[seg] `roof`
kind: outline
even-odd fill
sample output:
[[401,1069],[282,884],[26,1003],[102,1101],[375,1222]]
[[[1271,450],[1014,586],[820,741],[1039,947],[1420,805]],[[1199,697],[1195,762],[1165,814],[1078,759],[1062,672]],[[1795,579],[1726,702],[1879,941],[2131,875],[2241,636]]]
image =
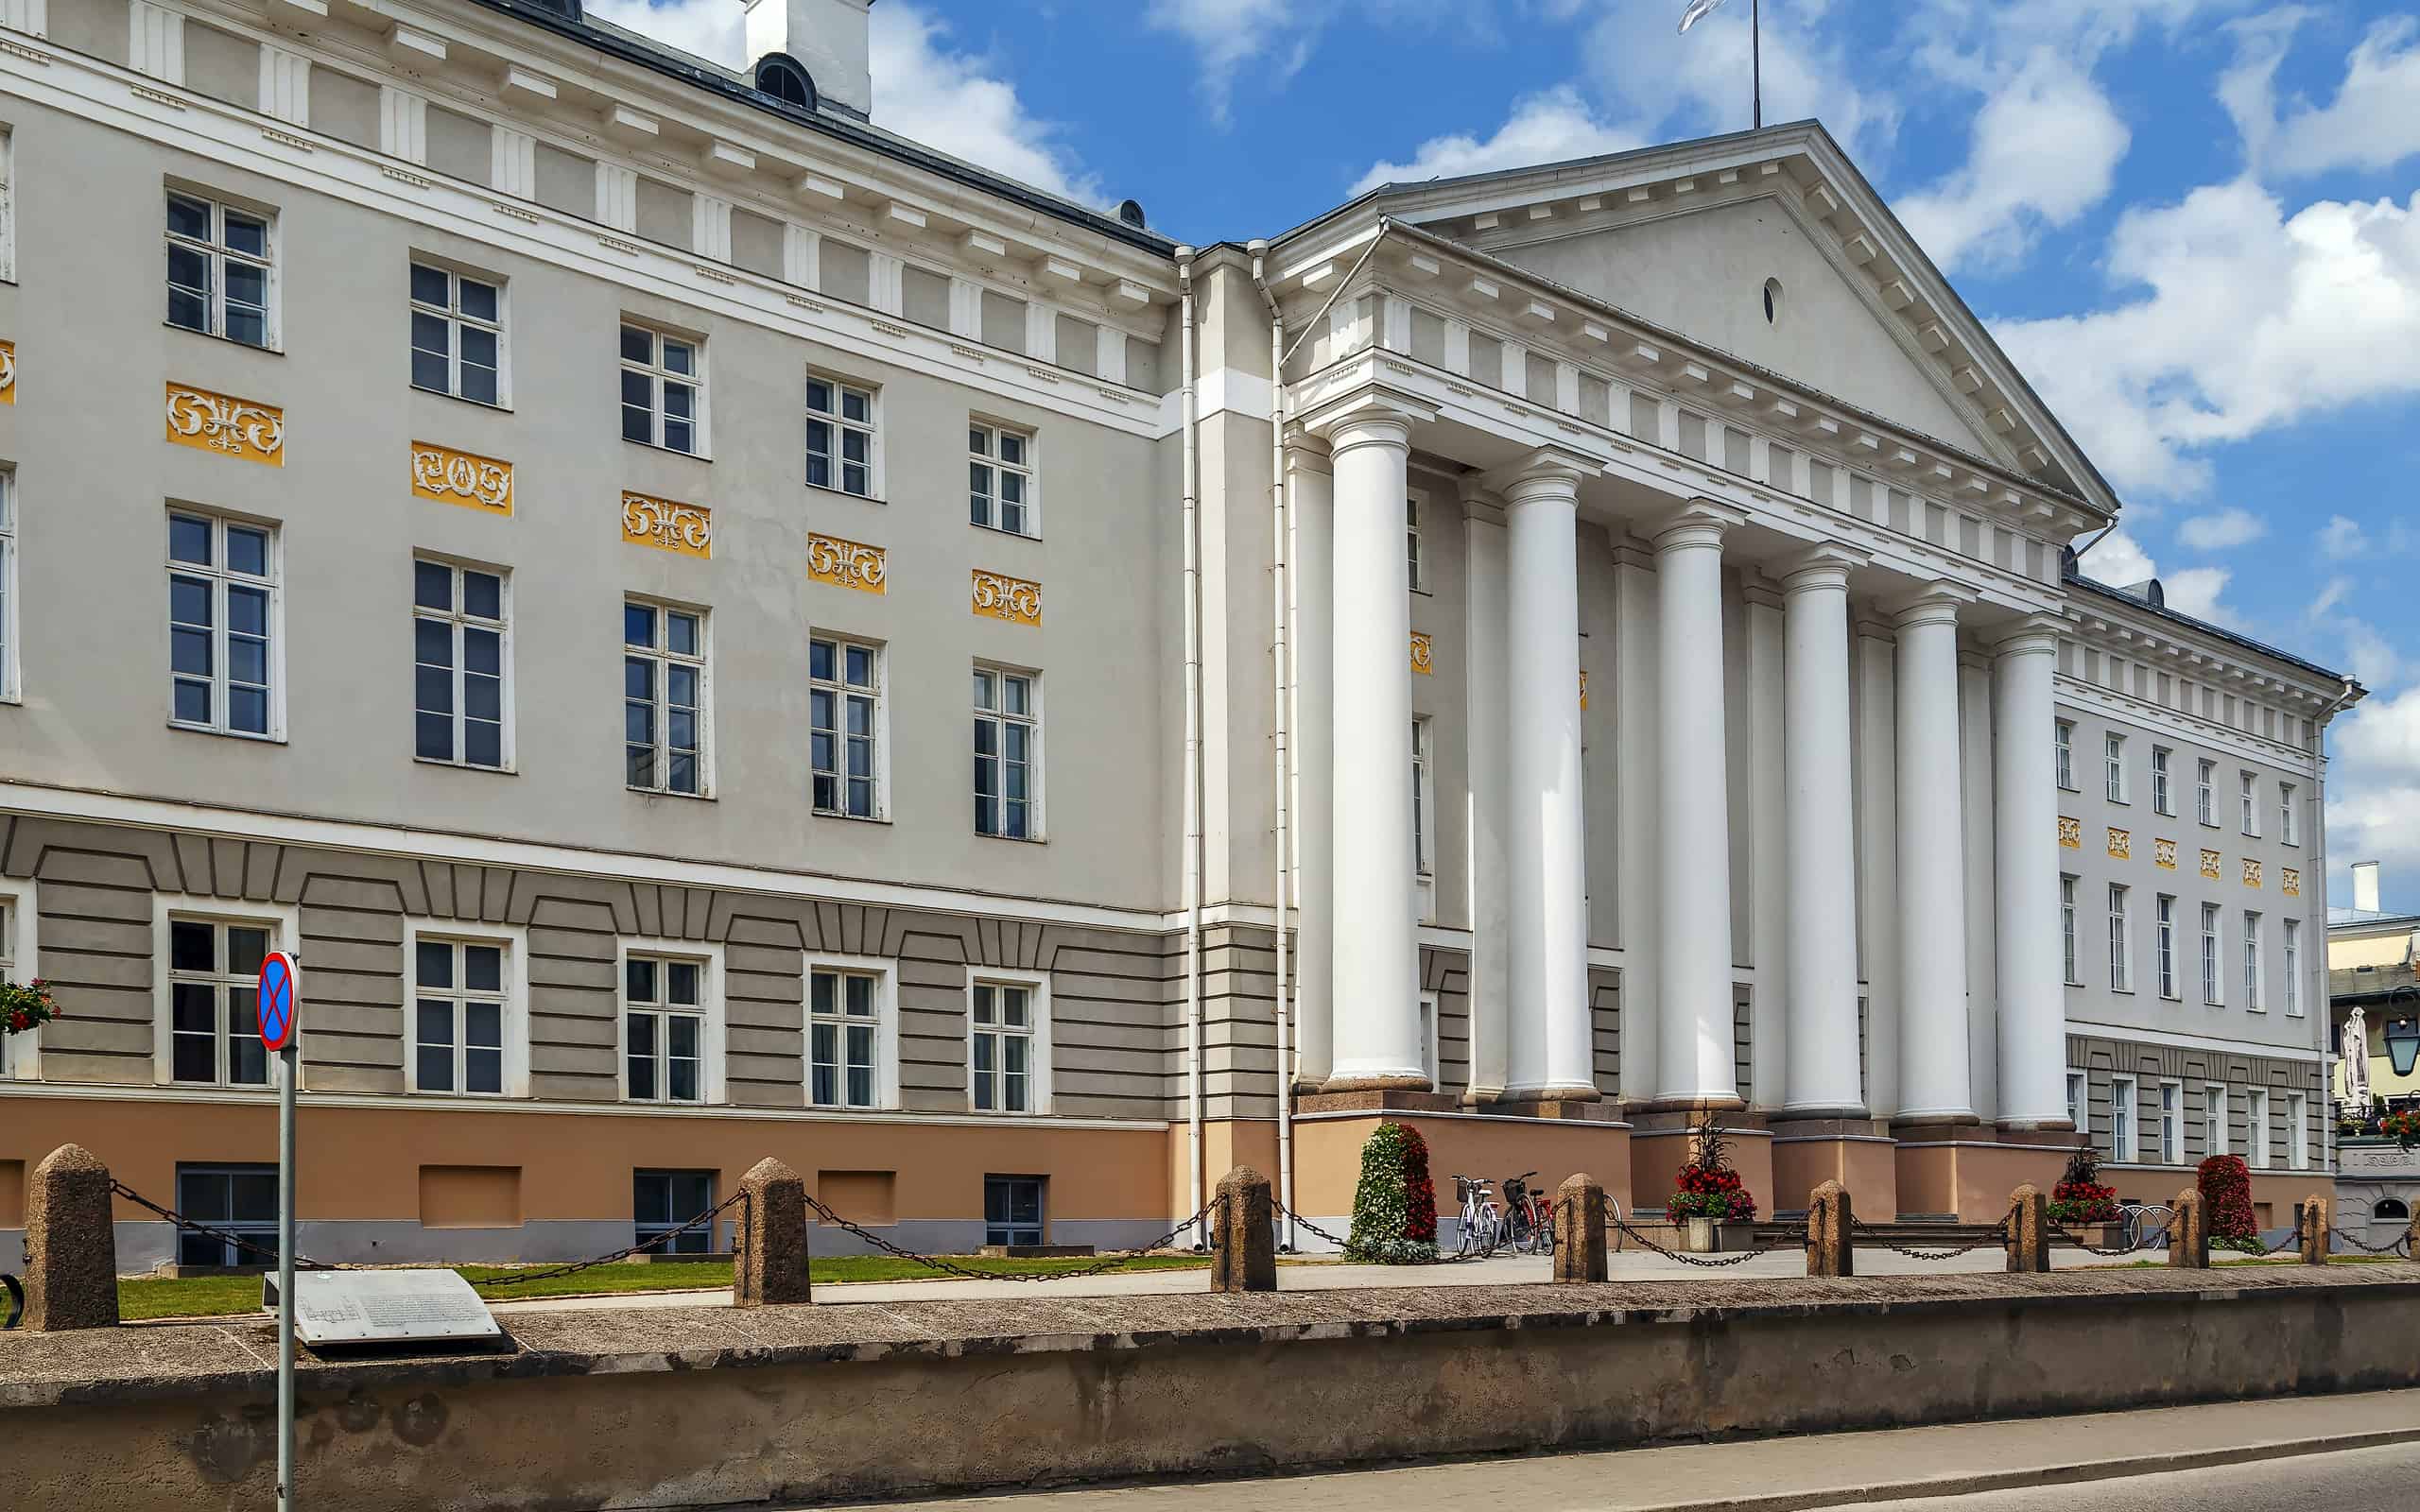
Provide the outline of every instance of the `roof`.
[[2329,998],[2332,1005],[2367,1004],[2410,995],[2415,1005],[2420,1005],[2420,971],[2409,965],[2331,969],[2327,974]]
[[2190,627],[2246,650],[2281,662],[2323,679],[2347,685],[2358,698],[2367,695],[2367,689],[2346,675],[2240,633],[2166,607],[2165,603],[2120,587],[2083,576],[2072,551],[2062,554],[2063,577],[2068,584],[2162,619]]

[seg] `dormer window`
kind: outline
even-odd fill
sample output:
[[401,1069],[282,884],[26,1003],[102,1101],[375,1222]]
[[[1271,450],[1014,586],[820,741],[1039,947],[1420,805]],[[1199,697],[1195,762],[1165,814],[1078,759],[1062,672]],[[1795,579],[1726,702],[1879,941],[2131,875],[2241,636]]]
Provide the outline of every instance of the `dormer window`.
[[817,91],[811,77],[796,60],[785,54],[773,53],[760,58],[755,64],[754,82],[759,91],[784,102],[810,112],[817,110]]

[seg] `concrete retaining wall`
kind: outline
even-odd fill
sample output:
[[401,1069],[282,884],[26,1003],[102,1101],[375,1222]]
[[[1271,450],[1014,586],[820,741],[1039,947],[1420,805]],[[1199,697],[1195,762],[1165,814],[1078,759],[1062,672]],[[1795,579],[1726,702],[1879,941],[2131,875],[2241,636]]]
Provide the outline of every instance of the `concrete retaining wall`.
[[[1398,1456],[1629,1444],[1705,1435],[1796,1433],[2420,1383],[2420,1274],[2397,1265],[2188,1274],[2153,1271],[1779,1282],[1651,1283],[1225,1297],[1078,1297],[801,1308],[518,1314],[514,1354],[306,1367],[301,1489],[306,1501],[360,1511],[683,1506],[759,1500],[834,1498],[1115,1476],[1219,1473]],[[266,1503],[275,1454],[265,1330],[251,1323],[0,1340],[0,1436],[9,1444],[10,1505],[21,1512]]]

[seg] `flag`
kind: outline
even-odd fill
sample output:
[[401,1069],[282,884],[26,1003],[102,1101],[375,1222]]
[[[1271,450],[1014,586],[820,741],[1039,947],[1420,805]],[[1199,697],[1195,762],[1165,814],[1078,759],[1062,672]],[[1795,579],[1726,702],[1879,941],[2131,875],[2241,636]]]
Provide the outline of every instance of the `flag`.
[[1696,23],[1723,4],[1725,0],[1690,0],[1679,24],[1678,31],[1684,34]]

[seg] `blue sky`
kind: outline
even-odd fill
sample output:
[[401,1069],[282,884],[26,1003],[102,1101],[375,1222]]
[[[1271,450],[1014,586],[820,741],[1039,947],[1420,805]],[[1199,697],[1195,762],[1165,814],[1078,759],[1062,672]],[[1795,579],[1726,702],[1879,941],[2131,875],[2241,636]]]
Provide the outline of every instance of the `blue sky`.
[[[2411,501],[2420,471],[2420,15],[2379,6],[2266,7],[2241,0],[1765,0],[1765,119],[1822,118],[1985,320],[2127,501],[2121,529],[2085,558],[2096,576],[2127,582],[2158,571],[2172,604],[2360,676],[2372,696],[2334,727],[2329,822],[2333,902],[2351,860],[2383,860],[2387,905],[2420,910],[2420,515]],[[1545,162],[1747,126],[1749,0],[1732,0],[1683,38],[1674,32],[1683,0],[880,0],[873,8],[875,120],[904,134],[1087,200],[1140,199],[1160,230],[1201,243],[1280,232],[1373,183]],[[739,63],[739,0],[590,0],[591,12]]]

